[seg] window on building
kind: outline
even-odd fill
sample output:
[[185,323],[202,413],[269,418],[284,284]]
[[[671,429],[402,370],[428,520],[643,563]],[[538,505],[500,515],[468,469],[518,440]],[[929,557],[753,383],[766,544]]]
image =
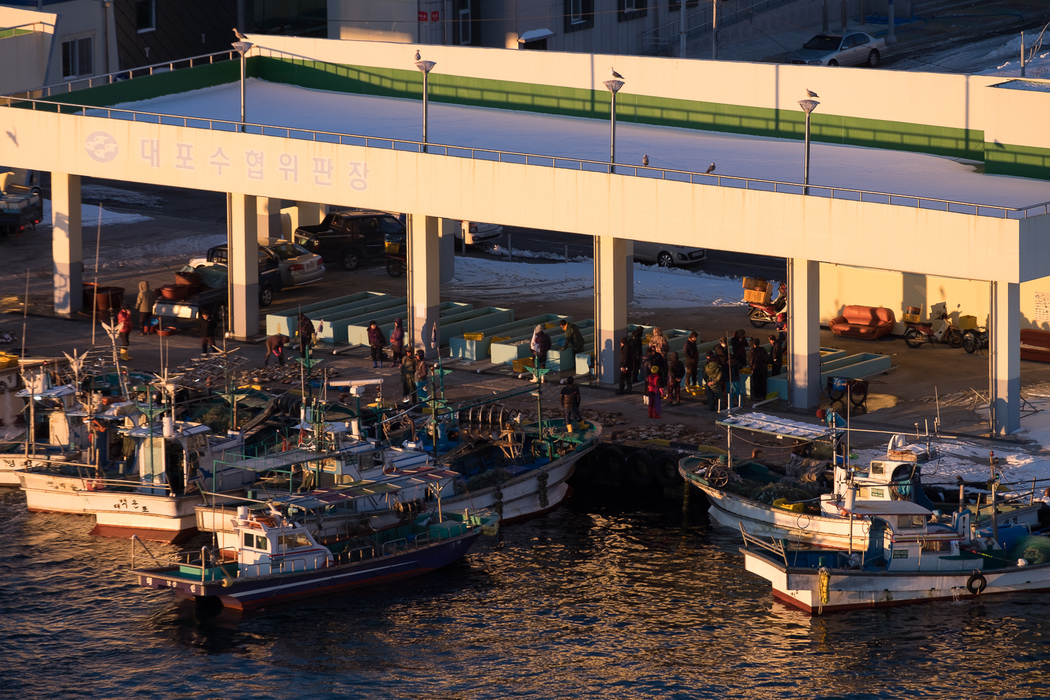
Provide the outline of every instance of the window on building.
[[681,9],[681,0],[669,0],[668,5],[668,9],[673,12]]
[[564,0],[564,32],[570,32],[577,31],[593,27],[594,23],[594,0]]
[[62,43],[62,64],[63,78],[73,78],[86,76],[94,74],[93,49],[93,37],[83,37]]
[[459,10],[459,41],[460,45],[471,45],[471,21],[470,12],[469,8]]
[[618,21],[627,21],[646,17],[647,12],[647,0],[618,0]]
[[156,17],[155,0],[136,0],[136,28],[139,33],[156,30]]

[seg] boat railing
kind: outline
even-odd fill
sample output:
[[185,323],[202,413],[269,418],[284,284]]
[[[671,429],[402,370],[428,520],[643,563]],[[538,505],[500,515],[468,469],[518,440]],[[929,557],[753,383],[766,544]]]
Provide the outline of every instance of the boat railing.
[[751,534],[747,532],[742,522],[738,523],[746,548],[751,545],[764,549],[774,554],[778,555],[784,560],[785,566],[789,565],[783,541],[777,540],[767,540]]
[[401,538],[389,541],[383,544],[381,554],[385,556],[399,552],[406,551],[409,547],[409,542],[407,538]]
[[144,542],[136,535],[132,535],[130,539],[131,541],[131,569],[135,570],[135,553],[137,547],[141,547],[145,552],[153,561],[158,566],[162,565],[155,555],[151,552],[145,542]]

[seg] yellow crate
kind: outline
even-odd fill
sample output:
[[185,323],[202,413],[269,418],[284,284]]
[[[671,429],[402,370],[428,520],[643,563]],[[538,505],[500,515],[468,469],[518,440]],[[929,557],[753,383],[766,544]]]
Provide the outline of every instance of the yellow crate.
[[0,369],[4,369],[18,366],[18,355],[0,352]]
[[960,315],[958,327],[962,330],[969,330],[977,328],[977,320],[975,315]]
[[744,301],[763,304],[766,304],[770,302],[770,295],[768,291],[764,290],[744,289]]
[[512,361],[513,371],[519,373],[525,371],[525,367],[533,367],[533,358],[529,357],[524,358],[520,358]]
[[493,343],[498,343],[503,342],[510,339],[510,336],[494,336],[491,341]]
[[903,323],[920,323],[920,318],[918,314],[908,313],[903,315]]
[[774,500],[773,507],[788,510],[792,512],[801,513],[805,512],[805,505],[802,503],[790,503],[784,498]]
[[546,322],[544,325],[544,331],[554,329],[560,327],[560,322]]
[[921,307],[914,306],[910,306],[906,308],[906,314],[917,315],[921,314]]
[[464,334],[464,339],[472,341],[479,341],[483,339],[485,334],[482,332],[468,332]]
[[768,280],[761,278],[744,277],[742,285],[744,289],[765,291],[768,287]]

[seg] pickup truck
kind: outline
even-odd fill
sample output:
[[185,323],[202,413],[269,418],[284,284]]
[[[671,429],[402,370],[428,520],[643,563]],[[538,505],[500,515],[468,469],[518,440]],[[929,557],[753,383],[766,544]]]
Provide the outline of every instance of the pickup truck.
[[387,212],[368,210],[345,210],[328,214],[321,224],[297,227],[292,239],[310,252],[320,255],[325,263],[338,263],[344,270],[353,271],[365,262],[384,260],[385,240],[388,235],[405,236],[406,226],[394,215]]
[[12,187],[0,196],[0,235],[17,234],[24,230],[27,226],[34,226],[42,221],[43,215],[43,202],[40,189],[36,187],[24,191],[16,187]]
[[[158,318],[166,317],[195,320],[201,308],[210,308],[214,310],[228,306],[228,270],[224,264],[204,262],[197,265],[184,267],[180,272],[195,272],[201,276],[202,285],[199,291],[181,300],[167,300],[158,295],[153,312]],[[260,293],[259,302],[260,309],[272,304],[274,290],[281,290],[281,276],[279,268],[275,267],[263,269],[261,264],[259,276]]]

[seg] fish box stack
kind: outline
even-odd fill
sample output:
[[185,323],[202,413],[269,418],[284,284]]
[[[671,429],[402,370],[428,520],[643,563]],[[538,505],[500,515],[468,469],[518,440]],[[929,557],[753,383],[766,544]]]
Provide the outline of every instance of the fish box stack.
[[770,303],[772,291],[772,283],[765,279],[759,278],[743,277],[744,301],[753,303],[764,304]]

